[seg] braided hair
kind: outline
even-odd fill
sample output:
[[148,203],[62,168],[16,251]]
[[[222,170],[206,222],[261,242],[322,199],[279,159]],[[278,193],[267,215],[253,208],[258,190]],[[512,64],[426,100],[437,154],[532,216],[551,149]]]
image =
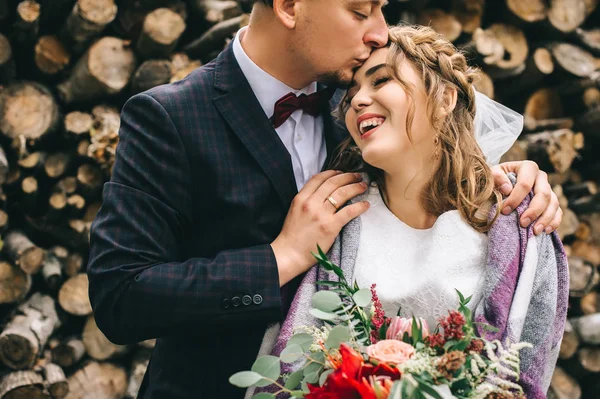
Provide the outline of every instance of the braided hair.
[[[401,25],[389,28],[388,55],[388,64],[391,74],[412,99],[412,87],[398,73],[401,62],[409,62],[423,79],[427,100],[427,115],[437,134],[438,144],[439,164],[431,179],[421,192],[421,200],[426,211],[434,216],[456,208],[469,224],[479,232],[488,231],[498,216],[501,209],[502,196],[495,187],[492,173],[474,137],[475,93],[473,83],[479,71],[468,66],[465,56],[450,42],[430,27]],[[365,163],[362,159],[359,149],[349,136],[340,146],[333,168],[346,171],[364,171],[378,184],[385,199],[385,185],[383,171]],[[448,87],[457,91],[456,107],[440,122],[434,113],[445,104],[445,94]],[[411,128],[415,112],[415,106],[412,100],[407,113],[406,130],[412,143]],[[347,101],[341,101],[338,115],[345,115],[349,105]],[[487,215],[493,204],[498,204],[494,217],[490,220]]]

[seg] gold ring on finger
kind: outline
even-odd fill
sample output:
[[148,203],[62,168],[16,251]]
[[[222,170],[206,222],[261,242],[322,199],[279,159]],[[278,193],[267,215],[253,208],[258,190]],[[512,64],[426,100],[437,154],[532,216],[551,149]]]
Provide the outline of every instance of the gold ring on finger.
[[337,201],[331,196],[330,196],[326,198],[328,199],[327,200],[333,205],[336,210],[339,208],[339,205]]

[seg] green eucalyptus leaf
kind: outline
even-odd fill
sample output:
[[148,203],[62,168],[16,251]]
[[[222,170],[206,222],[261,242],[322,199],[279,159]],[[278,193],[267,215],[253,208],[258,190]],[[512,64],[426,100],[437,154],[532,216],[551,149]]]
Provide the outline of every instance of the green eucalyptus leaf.
[[291,337],[286,344],[286,346],[295,345],[299,345],[305,352],[309,350],[310,346],[314,343],[314,339],[311,335],[304,333],[298,333]]
[[301,391],[303,390],[297,390],[293,391],[290,393],[291,397],[299,398],[303,398],[305,394],[306,393],[308,393],[308,389],[307,387],[307,392]]
[[426,383],[421,380],[417,380],[418,382],[418,389],[422,391],[430,396],[434,399],[443,399],[443,397],[432,387]]
[[360,289],[353,295],[353,299],[357,306],[361,307],[365,307],[371,304],[372,299],[372,295],[370,290],[368,289]]
[[285,388],[291,390],[296,389],[300,384],[304,376],[303,374],[303,370],[301,369],[296,371],[289,375],[289,376],[284,385]]
[[342,325],[338,325],[331,330],[325,343],[325,347],[328,349],[337,348],[339,347],[341,343],[350,341],[352,336],[350,330],[346,326]]
[[457,292],[457,293],[459,297],[459,303],[462,304],[464,303],[465,299],[462,293],[457,289],[454,290]]
[[388,396],[388,399],[402,399],[402,380],[398,380],[393,383],[392,387]]
[[251,371],[243,371],[236,373],[229,378],[229,382],[233,385],[242,388],[246,388],[254,385],[262,379],[261,375],[255,372]]
[[318,371],[323,367],[321,364],[312,362],[313,363],[311,363],[303,369],[303,375],[306,376],[310,374]]
[[274,399],[277,397],[273,394],[271,393],[261,392],[263,393],[259,393],[253,396],[252,399]]
[[281,361],[285,363],[292,363],[303,357],[305,352],[300,345],[295,344],[286,347],[281,353],[280,356]]
[[[280,358],[273,356],[260,356],[254,363],[252,367],[251,371],[258,373],[265,378],[255,384],[259,387],[264,387],[273,384],[273,381],[277,381],[280,375],[281,370],[280,365]],[[271,381],[266,380],[266,379],[273,380]]]
[[310,356],[314,361],[322,364],[325,363],[325,353],[321,351],[319,352],[313,353],[312,352]]
[[305,383],[310,384],[314,384],[318,383],[319,379],[319,375],[318,371],[315,371],[305,376],[304,381]]
[[328,376],[336,370],[330,369],[328,369],[321,374],[319,378],[319,386],[323,386],[324,385],[326,381]]
[[337,315],[333,313],[329,313],[313,308],[314,309],[310,309],[309,313],[314,317],[321,320],[333,321],[338,319]]
[[324,291],[319,291],[314,294],[311,299],[311,305],[315,308],[320,310],[324,312],[333,312],[342,306],[342,302],[339,296],[335,293],[327,290],[322,290]]
[[306,382],[304,381],[302,381],[301,384],[301,389],[303,393],[309,393],[310,391]]

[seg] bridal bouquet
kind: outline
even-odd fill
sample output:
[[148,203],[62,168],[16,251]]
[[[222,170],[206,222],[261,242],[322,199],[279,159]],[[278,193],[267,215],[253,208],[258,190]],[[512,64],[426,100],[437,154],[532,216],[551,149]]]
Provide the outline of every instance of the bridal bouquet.
[[[424,320],[417,318],[387,317],[383,311],[374,286],[369,289],[361,289],[357,286],[348,284],[340,268],[328,260],[325,254],[319,249],[319,254],[315,256],[322,267],[338,275],[339,281],[321,281],[317,283],[328,288],[313,294],[311,314],[324,322],[322,327],[304,327],[295,332],[279,356],[263,356],[258,358],[250,371],[239,372],[230,377],[230,383],[242,388],[254,386],[269,391],[257,393],[252,399],[283,397],[315,399],[345,399],[350,398],[377,399],[436,398],[526,398],[519,384],[519,350],[532,345],[525,343],[504,344],[498,341],[490,342],[476,336],[470,309],[466,306],[470,300],[457,291],[459,298],[459,307],[440,320],[433,332]],[[291,371],[282,373],[282,362]],[[492,326],[482,325],[484,329],[493,330]]]

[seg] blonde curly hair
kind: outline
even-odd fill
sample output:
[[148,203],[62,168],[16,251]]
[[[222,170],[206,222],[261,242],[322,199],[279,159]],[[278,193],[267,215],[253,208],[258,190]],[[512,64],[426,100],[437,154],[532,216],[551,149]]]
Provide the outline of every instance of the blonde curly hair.
[[[477,70],[468,66],[465,56],[457,50],[455,46],[431,28],[423,26],[398,26],[389,28],[389,50],[387,63],[394,78],[412,99],[411,86],[398,73],[401,61],[409,62],[422,77],[427,96],[427,115],[438,136],[439,167],[421,193],[423,206],[429,214],[438,215],[456,208],[472,227],[481,232],[488,231],[500,213],[502,196],[495,186],[492,173],[474,137],[475,95],[473,83],[477,76]],[[382,188],[385,200],[385,189],[383,171],[365,163],[362,159],[359,149],[350,137],[341,144],[332,168],[348,171],[363,171]],[[457,102],[452,112],[439,123],[434,112],[445,104],[445,94],[448,87],[457,91]],[[413,100],[408,110],[406,125],[409,139],[412,143],[411,129],[416,107]],[[350,104],[344,99],[340,105],[339,114],[344,115]],[[490,220],[487,215],[493,204],[497,204],[495,215]]]

